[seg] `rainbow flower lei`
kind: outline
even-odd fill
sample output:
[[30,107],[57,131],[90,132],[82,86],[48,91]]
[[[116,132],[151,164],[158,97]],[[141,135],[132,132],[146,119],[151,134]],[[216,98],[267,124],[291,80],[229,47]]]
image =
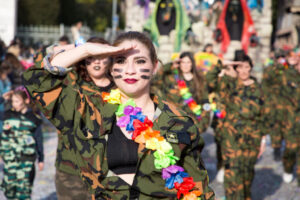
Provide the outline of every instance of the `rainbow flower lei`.
[[[201,120],[202,108],[202,106],[197,104],[195,100],[194,100],[190,91],[185,82],[185,81],[180,79],[178,69],[174,69],[174,76],[179,88],[180,94],[181,95],[183,99],[185,104],[188,105],[188,106],[196,116],[199,121]],[[213,111],[215,116],[219,118],[224,118],[226,115],[226,113],[227,112],[218,110],[217,107],[216,103],[212,101],[210,101],[210,104],[207,103],[203,105],[203,109],[207,111],[211,110]]]
[[155,158],[154,163],[155,169],[162,169],[162,177],[165,181],[165,186],[169,189],[177,188],[177,198],[179,199],[182,197],[183,200],[201,200],[199,196],[203,193],[198,190],[193,190],[194,186],[196,185],[192,178],[186,173],[182,167],[175,165],[179,158],[174,155],[174,151],[171,145],[164,137],[160,135],[160,131],[153,130],[153,122],[146,116],[142,114],[142,108],[137,107],[133,99],[130,99],[124,103],[121,103],[121,97],[120,92],[117,88],[116,90],[111,90],[111,93],[107,93],[103,92],[102,95],[104,101],[113,104],[119,104],[116,114],[119,118],[117,121],[117,125],[120,127],[126,127],[126,130],[132,133],[131,139],[138,143],[142,143],[145,144],[146,148],[155,151],[153,155]]

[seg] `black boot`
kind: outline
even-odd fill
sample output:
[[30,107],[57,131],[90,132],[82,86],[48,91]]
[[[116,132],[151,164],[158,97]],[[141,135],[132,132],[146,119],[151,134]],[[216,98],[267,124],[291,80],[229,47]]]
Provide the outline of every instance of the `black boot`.
[[274,160],[276,161],[280,161],[281,159],[281,149],[279,148],[274,148],[273,154],[274,156]]

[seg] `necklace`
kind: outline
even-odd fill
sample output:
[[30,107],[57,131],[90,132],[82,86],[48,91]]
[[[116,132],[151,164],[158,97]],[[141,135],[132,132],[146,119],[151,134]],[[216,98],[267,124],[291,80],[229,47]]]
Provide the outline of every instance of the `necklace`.
[[138,143],[144,144],[147,149],[154,151],[154,165],[156,169],[162,169],[162,177],[165,181],[165,186],[169,189],[175,188],[177,191],[177,198],[179,199],[183,196],[183,200],[198,200],[202,192],[194,189],[195,183],[193,180],[193,178],[188,175],[181,166],[175,165],[179,158],[174,155],[174,151],[171,145],[164,137],[160,135],[160,131],[153,130],[153,122],[149,120],[147,116],[142,114],[142,108],[137,107],[133,99],[128,99],[125,103],[121,103],[121,96],[120,92],[117,88],[116,90],[111,90],[111,93],[107,93],[103,92],[102,97],[104,101],[113,104],[119,104],[116,114],[119,118],[117,121],[117,125],[120,127],[126,127],[126,130],[132,133],[131,139]]
[[180,93],[181,97],[183,98],[184,102],[196,116],[199,121],[201,120],[202,108],[203,106],[203,110],[207,111],[211,110],[213,111],[215,116],[219,118],[223,118],[226,116],[226,112],[225,111],[221,111],[217,109],[217,106],[215,102],[210,100],[210,103],[206,103],[202,106],[196,103],[196,102],[192,96],[192,95],[184,80],[182,80],[180,79],[178,69],[175,69],[174,72],[175,75],[174,76],[178,86]]

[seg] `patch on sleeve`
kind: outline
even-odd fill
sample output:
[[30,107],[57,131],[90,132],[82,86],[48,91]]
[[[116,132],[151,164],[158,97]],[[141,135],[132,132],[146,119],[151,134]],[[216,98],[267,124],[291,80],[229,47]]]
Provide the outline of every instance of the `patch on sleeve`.
[[176,133],[168,132],[166,134],[166,138],[168,142],[175,143],[179,143],[179,141]]

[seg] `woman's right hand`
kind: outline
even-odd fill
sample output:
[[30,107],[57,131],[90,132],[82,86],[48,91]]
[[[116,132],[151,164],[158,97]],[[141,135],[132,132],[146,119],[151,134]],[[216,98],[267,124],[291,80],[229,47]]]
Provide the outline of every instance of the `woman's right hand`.
[[135,46],[121,47],[116,47],[108,45],[96,43],[90,43],[88,42],[83,45],[85,49],[89,56],[94,56],[98,55],[109,56],[118,54],[123,53],[124,53],[127,51],[135,48]]
[[176,58],[172,63],[172,69],[178,69],[179,68],[181,59],[180,58]]

